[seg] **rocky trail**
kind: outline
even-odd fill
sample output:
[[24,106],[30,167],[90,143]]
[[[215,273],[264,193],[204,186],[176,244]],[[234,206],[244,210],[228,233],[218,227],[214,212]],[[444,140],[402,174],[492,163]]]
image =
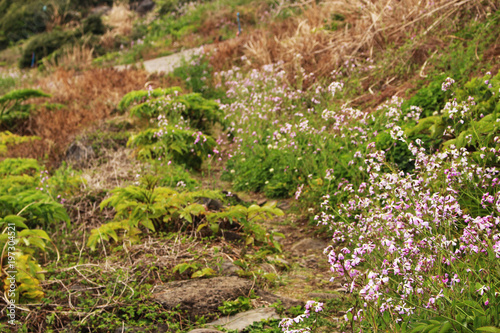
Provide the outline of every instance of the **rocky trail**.
[[[294,208],[295,199],[276,200],[267,198],[261,193],[231,193],[243,202],[261,205],[275,201],[285,215],[257,222],[269,232],[281,233],[285,237],[276,237],[283,250],[268,253],[257,246],[246,247],[240,239],[232,240],[230,231],[223,239],[216,239],[204,242],[198,238],[183,243],[181,233],[174,239],[165,240],[154,237],[149,242],[131,246],[124,257],[120,255],[109,260],[110,269],[124,268],[132,274],[146,267],[155,266],[162,270],[171,272],[176,265],[203,261],[216,272],[215,277],[193,279],[186,273],[176,275],[174,281],[157,283],[165,280],[158,276],[143,276],[143,280],[152,282],[150,298],[167,309],[178,309],[195,318],[220,312],[219,308],[226,301],[233,301],[241,297],[251,298],[251,308],[231,316],[221,315],[218,319],[206,324],[206,328],[195,329],[190,333],[210,333],[216,328],[242,331],[250,325],[261,320],[276,319],[293,316],[289,309],[302,306],[309,300],[341,303],[346,295],[339,281],[330,282],[331,274],[324,250],[329,244],[329,239],[319,237],[320,233],[318,228],[310,224],[307,216],[299,215]],[[107,151],[100,159],[106,162],[88,161],[82,171],[88,187],[87,191],[94,193],[109,188],[125,186],[134,180],[133,175],[140,172],[141,165],[133,162],[133,152],[124,147],[115,151]],[[202,189],[220,190],[230,193],[232,184],[220,179],[221,167],[216,166],[209,174],[192,174],[199,182]],[[91,224],[101,218],[96,207],[83,207],[77,224]],[[120,332],[137,332],[142,329],[124,324]],[[154,327],[158,332],[168,332],[167,327]],[[344,315],[339,308],[335,321]]]

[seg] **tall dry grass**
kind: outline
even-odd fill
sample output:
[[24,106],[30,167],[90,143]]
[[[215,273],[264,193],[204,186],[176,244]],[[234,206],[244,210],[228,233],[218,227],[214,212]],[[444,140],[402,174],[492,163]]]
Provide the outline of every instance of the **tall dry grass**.
[[44,68],[50,71],[55,71],[59,68],[70,69],[77,69],[81,70],[91,67],[94,52],[94,48],[84,45],[72,45],[62,49],[61,53],[58,57],[44,58],[43,61]]
[[[426,36],[430,38],[437,29],[450,31],[455,29],[459,16],[466,15],[475,18],[481,18],[500,8],[500,2],[496,0],[481,1],[477,0],[327,0],[318,4],[314,1],[303,1],[295,3],[281,1],[275,9],[274,16],[286,7],[295,6],[301,7],[302,15],[280,22],[271,24],[266,30],[258,29],[247,34],[236,41],[217,46],[213,56],[212,64],[218,69],[222,69],[223,59],[229,55],[233,57],[247,56],[250,66],[256,67],[281,61],[289,71],[291,79],[296,75],[297,61],[306,72],[315,73],[317,77],[327,75],[347,61],[362,61],[368,58],[383,57],[383,52],[390,46],[400,46],[411,36]],[[334,21],[333,15],[344,18],[336,30],[326,30],[324,26]],[[425,63],[428,51],[416,55],[419,62]]]
[[109,13],[103,17],[103,22],[107,25],[111,27],[101,38],[101,45],[109,48],[113,46],[117,36],[128,36],[132,32],[133,26],[133,22],[136,16],[135,13],[130,10],[128,5],[124,3],[115,3]]

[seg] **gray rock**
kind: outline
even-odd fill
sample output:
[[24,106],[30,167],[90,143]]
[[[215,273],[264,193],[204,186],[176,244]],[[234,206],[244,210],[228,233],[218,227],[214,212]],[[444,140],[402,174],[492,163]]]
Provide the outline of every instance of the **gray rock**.
[[205,205],[209,210],[214,211],[221,211],[223,207],[223,203],[218,200],[205,197],[201,197],[197,200],[202,204]]
[[218,330],[207,328],[202,328],[198,329],[195,329],[188,332],[189,333],[225,333],[223,332]]
[[322,252],[327,246],[328,244],[324,241],[320,239],[312,238],[305,238],[292,245],[291,250],[295,252],[305,253],[308,251]]
[[284,308],[288,309],[295,306],[302,305],[303,305],[303,302],[290,298],[282,296],[279,296],[263,290],[260,289],[256,291],[256,295],[260,297],[261,300],[270,304],[277,303],[275,302],[280,301]]
[[179,305],[180,310],[185,310],[192,316],[200,316],[217,312],[219,306],[223,305],[224,301],[233,300],[240,296],[248,296],[253,285],[252,281],[237,277],[217,277],[208,279],[197,279],[171,282],[157,289],[162,289],[158,292],[153,294],[153,299],[171,310]]
[[154,9],[155,5],[155,3],[151,0],[144,0],[139,4],[135,10],[141,15],[143,15],[150,11]]
[[225,240],[235,242],[239,241],[242,239],[242,235],[240,233],[226,230],[222,230],[222,236],[223,236]]
[[220,268],[220,272],[224,275],[231,276],[237,276],[237,270],[238,272],[241,268],[237,266],[231,262],[226,260],[227,261],[223,261]]
[[236,330],[241,331],[255,322],[258,322],[262,320],[275,319],[280,319],[276,312],[275,308],[260,308],[248,311],[236,314],[237,315],[225,317],[206,325],[209,327],[221,326],[225,329],[230,330]]
[[86,146],[78,141],[74,141],[68,148],[66,152],[66,160],[79,166],[85,166],[88,164],[89,160],[95,157],[95,153],[93,149],[90,145]]
[[278,203],[277,208],[278,208],[284,211],[290,209],[291,205],[290,202],[286,201],[281,201],[283,202]]

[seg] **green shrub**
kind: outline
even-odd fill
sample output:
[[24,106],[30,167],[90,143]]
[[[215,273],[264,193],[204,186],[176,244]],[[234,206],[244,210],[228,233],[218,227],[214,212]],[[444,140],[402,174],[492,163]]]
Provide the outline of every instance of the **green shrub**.
[[42,1],[36,0],[17,0],[15,1],[5,0],[0,1],[0,29],[3,33],[3,37],[0,37],[0,49],[6,47],[11,43],[28,38],[33,35],[45,31],[47,22],[50,20],[50,13],[43,10],[44,5]]
[[161,127],[159,131],[155,129],[148,129],[130,138],[129,145],[138,147],[137,153],[140,158],[145,159],[153,159],[166,161],[170,158],[176,163],[181,164],[196,170],[200,169],[204,159],[209,155],[212,154],[216,144],[215,140],[211,137],[195,131],[179,129],[173,126]]
[[224,124],[223,114],[217,102],[203,98],[199,93],[184,94],[186,95],[161,97],[155,99],[151,99],[141,104],[137,105],[130,110],[130,114],[136,116],[143,118],[156,118],[160,115],[165,115],[169,122],[174,123],[178,123],[183,119],[188,121],[189,127],[197,129],[207,133],[215,123]]
[[56,225],[61,222],[66,222],[69,227],[70,221],[64,206],[58,201],[60,194],[52,189],[50,180],[47,172],[42,170],[37,161],[32,159],[6,159],[0,163],[0,201],[0,214],[4,216],[9,215],[18,215],[25,218],[27,225],[31,227],[40,226],[48,227]]
[[145,90],[133,91],[126,94],[118,104],[117,109],[122,113],[126,111],[132,106],[138,104],[143,103],[152,98],[155,98],[172,95],[177,92],[181,92],[181,89],[178,87],[172,87],[168,88],[160,88],[152,90]]
[[71,31],[54,30],[50,32],[42,33],[33,37],[29,40],[24,48],[18,65],[22,68],[31,66],[33,53],[35,54],[35,59],[38,63],[43,58],[51,54],[65,45],[67,45],[74,42],[74,33]]
[[206,206],[197,202],[201,199],[207,199],[223,200],[222,194],[215,191],[177,191],[173,189],[162,187],[156,187],[157,181],[156,177],[145,177],[142,184],[115,189],[112,196],[101,203],[101,209],[110,205],[117,211],[113,222],[107,223],[92,231],[87,243],[92,250],[96,249],[97,244],[103,240],[108,241],[112,239],[116,242],[125,237],[137,242],[143,230],[148,230],[154,232],[173,228],[180,229],[184,226],[190,225],[199,231],[204,228],[210,228],[213,234],[219,234],[219,224],[224,221],[232,223],[239,222],[246,236],[245,244],[264,243],[279,251],[281,245],[274,239],[274,235],[284,237],[278,233],[269,232],[254,222],[260,219],[266,219],[276,216],[282,216],[283,212],[275,207],[277,203],[269,203],[263,206],[253,205],[247,208],[239,205],[226,208],[216,212],[207,210]]
[[436,112],[438,112],[443,109],[444,106],[450,97],[452,92],[442,90],[442,82],[447,78],[442,75],[437,77],[430,83],[426,87],[422,88],[411,98],[403,103],[402,108],[404,112],[409,112],[411,106],[416,106],[422,108],[422,118],[432,116]]
[[112,191],[113,195],[101,203],[101,208],[108,206],[114,207],[116,211],[115,221],[103,225],[97,229],[92,230],[92,233],[88,240],[87,246],[94,250],[99,242],[103,240],[109,241],[111,239],[118,241],[119,237],[116,231],[123,230],[127,231],[127,236],[132,240],[138,240],[138,236],[141,232],[141,228],[153,231],[159,231],[168,229],[179,224],[183,225],[185,220],[193,224],[193,217],[205,213],[205,209],[203,205],[196,203],[196,198],[202,197],[214,199],[221,199],[221,195],[217,192],[211,191],[187,192],[179,192],[170,188],[160,187],[156,187],[157,179],[150,177],[146,177],[143,186],[129,186],[125,188],[117,188]]
[[[10,285],[9,277],[5,272],[9,270],[9,262],[15,260],[17,289],[10,298],[18,303],[39,301],[44,296],[40,283],[45,277],[40,273],[42,269],[35,256],[40,251],[45,252],[47,243],[52,242],[46,232],[34,227],[45,226],[58,227],[58,223],[65,222],[69,225],[70,221],[65,209],[62,204],[57,201],[60,197],[54,198],[48,175],[35,159],[6,159],[0,162],[0,227],[2,231],[0,235],[0,246],[3,250],[1,259],[0,286],[1,290],[9,291]],[[65,178],[63,183],[71,183],[71,179]]]
[[30,104],[23,104],[23,102],[31,98],[49,97],[52,96],[39,90],[33,89],[20,89],[11,91],[0,97],[0,128],[11,128],[17,126],[19,122],[28,118],[34,106]]
[[[50,32],[44,32],[35,36],[31,37],[25,46],[22,52],[21,58],[19,62],[19,67],[23,68],[31,66],[33,54],[35,55],[35,60],[37,63],[44,58],[63,48],[76,43],[84,36],[90,36],[99,35],[105,33],[106,29],[100,16],[93,15],[83,20],[81,27],[73,30],[69,30],[65,31],[57,29]],[[97,44],[97,38],[90,38],[92,43]]]
[[174,69],[172,75],[183,80],[187,88],[194,92],[203,94],[204,98],[222,98],[225,94],[223,91],[219,90],[214,87],[211,79],[213,71],[208,59],[205,55],[196,55],[191,60],[183,59],[181,66]]
[[40,138],[35,136],[20,136],[12,133],[8,131],[3,131],[5,132],[0,132],[0,157],[4,156],[6,155],[8,151],[8,147],[28,142],[35,140],[40,140]]
[[36,159],[24,159],[8,158],[0,162],[0,176],[5,177],[9,175],[14,176],[12,175],[18,176],[26,174],[26,175],[33,176],[40,172],[42,170]]
[[84,34],[88,34],[90,33],[96,35],[101,35],[105,33],[107,29],[106,30],[106,26],[103,23],[101,16],[97,15],[91,15],[83,20],[82,22],[83,26],[83,32]]
[[[4,291],[10,300],[15,302],[15,304],[32,303],[40,300],[44,295],[39,281],[44,280],[44,276],[41,272],[42,268],[33,255],[41,251],[45,252],[47,243],[52,241],[45,231],[37,229],[29,229],[25,223],[26,219],[17,215],[2,215],[0,217],[0,227],[2,231],[0,235],[0,246],[3,250],[0,259],[2,264],[0,272],[0,290]],[[14,271],[16,285],[14,290],[11,286],[11,277],[8,271]]]

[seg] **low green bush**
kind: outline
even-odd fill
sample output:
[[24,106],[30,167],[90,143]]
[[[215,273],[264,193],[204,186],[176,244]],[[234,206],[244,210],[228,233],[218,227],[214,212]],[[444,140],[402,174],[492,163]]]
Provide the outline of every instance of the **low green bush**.
[[45,31],[47,23],[50,19],[50,15],[49,11],[43,9],[44,5],[42,1],[36,0],[17,0],[19,1],[2,0],[0,3],[0,30],[3,36],[0,37],[0,49],[5,48],[10,44],[27,38],[31,36]]
[[34,89],[20,89],[11,91],[0,97],[0,129],[11,129],[17,127],[20,122],[28,118],[35,107],[31,104],[22,103],[31,98],[51,97],[51,95],[45,93],[40,90]]
[[[90,37],[102,34],[107,30],[103,23],[101,17],[92,15],[82,21],[82,26],[73,30],[65,30],[55,29],[49,32],[44,32],[34,36],[29,39],[23,49],[21,57],[19,61],[19,67],[24,68],[31,66],[33,55],[35,56],[35,63],[39,63],[44,58],[65,47],[79,42],[83,36],[88,36]],[[95,44],[97,39],[91,38]]]
[[282,248],[273,236],[284,236],[278,233],[269,232],[254,222],[260,219],[266,219],[276,216],[282,216],[283,212],[276,207],[276,203],[269,203],[263,206],[253,205],[248,208],[240,205],[223,208],[219,211],[210,211],[206,205],[198,203],[203,199],[223,200],[222,194],[216,191],[210,191],[206,190],[193,192],[176,190],[164,187],[157,187],[157,177],[143,177],[141,185],[134,185],[123,188],[117,188],[112,191],[113,195],[101,203],[101,208],[112,206],[116,211],[114,221],[104,224],[97,229],[93,229],[87,243],[93,251],[100,242],[113,240],[117,242],[126,238],[134,242],[138,242],[143,231],[157,232],[174,228],[178,230],[189,225],[199,231],[205,228],[209,228],[213,234],[219,234],[221,222],[240,223],[246,236],[245,244],[249,245],[254,243],[267,244],[278,251]]
[[134,116],[138,116],[142,118],[156,118],[163,114],[170,123],[179,123],[183,120],[187,120],[187,124],[191,128],[197,129],[208,133],[214,124],[224,124],[223,113],[219,108],[219,104],[212,100],[204,99],[200,94],[194,93],[182,95],[170,95],[149,100],[141,104],[137,105],[130,110],[130,114]]
[[138,147],[137,154],[141,159],[152,159],[161,160],[167,163],[170,158],[173,162],[187,166],[196,170],[200,170],[203,160],[213,153],[216,143],[213,138],[200,132],[189,130],[180,129],[173,126],[162,126],[159,130],[153,129],[147,129],[131,137],[129,141],[129,146]]
[[33,54],[35,55],[35,61],[38,62],[45,57],[51,54],[65,45],[67,45],[74,42],[74,33],[70,31],[54,30],[50,32],[42,33],[31,38],[27,43],[23,50],[21,57],[19,61],[20,68],[31,67]]
[[143,90],[133,91],[128,93],[122,98],[117,107],[118,111],[122,113],[126,112],[130,107],[138,105],[136,104],[141,104],[149,100],[161,97],[170,96],[182,91],[179,87],[170,87],[165,89],[159,88],[152,90]]
[[[47,246],[52,241],[46,232],[38,228],[61,228],[60,223],[65,223],[69,228],[70,222],[69,217],[62,203],[64,201],[59,194],[69,193],[64,191],[68,189],[68,184],[74,183],[76,177],[65,170],[57,170],[54,177],[49,177],[47,172],[33,159],[4,159],[0,164],[0,246],[3,250],[0,259],[0,289],[8,293],[9,300],[14,300],[16,304],[39,302],[44,295],[40,282],[44,279],[42,268],[37,260],[37,254],[46,252]],[[12,290],[9,275],[5,272],[14,270],[16,278],[16,289]],[[13,264],[16,269],[11,269]]]

